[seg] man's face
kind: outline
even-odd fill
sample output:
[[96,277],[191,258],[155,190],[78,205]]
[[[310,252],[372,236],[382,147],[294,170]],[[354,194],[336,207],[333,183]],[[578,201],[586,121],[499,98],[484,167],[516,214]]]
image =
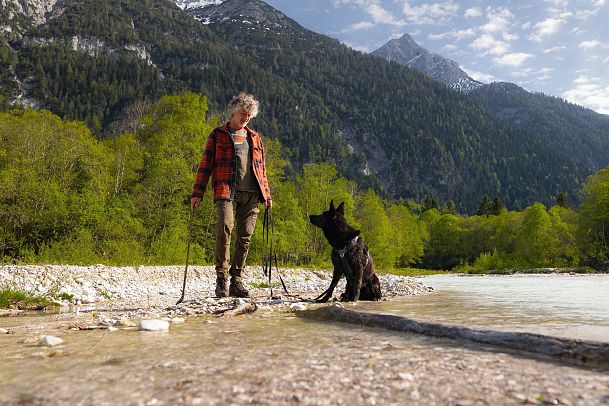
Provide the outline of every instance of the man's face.
[[246,111],[243,110],[233,111],[231,121],[231,125],[233,128],[240,129],[246,126],[251,119],[252,118],[250,113]]

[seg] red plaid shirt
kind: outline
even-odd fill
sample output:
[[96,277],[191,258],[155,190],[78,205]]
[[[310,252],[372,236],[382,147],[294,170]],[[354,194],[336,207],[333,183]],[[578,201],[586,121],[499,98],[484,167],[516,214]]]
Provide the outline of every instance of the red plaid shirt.
[[[207,142],[197,173],[192,193],[192,197],[202,198],[211,175],[212,178],[212,186],[214,193],[214,200],[234,200],[236,189],[236,176],[237,172],[235,156],[235,146],[228,129],[228,122],[222,126],[214,129],[208,138]],[[260,189],[260,201],[271,200],[270,190],[266,173],[264,151],[260,135],[249,128],[245,127],[252,157],[252,168]]]

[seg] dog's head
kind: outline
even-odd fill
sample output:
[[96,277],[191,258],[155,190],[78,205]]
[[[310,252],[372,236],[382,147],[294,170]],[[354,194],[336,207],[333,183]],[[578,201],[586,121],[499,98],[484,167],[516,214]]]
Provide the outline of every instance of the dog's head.
[[344,201],[336,208],[334,207],[334,203],[332,199],[329,209],[318,215],[310,215],[310,222],[323,230],[324,234],[333,247],[342,246],[347,242],[360,234],[360,231],[353,228],[348,224],[344,216]]

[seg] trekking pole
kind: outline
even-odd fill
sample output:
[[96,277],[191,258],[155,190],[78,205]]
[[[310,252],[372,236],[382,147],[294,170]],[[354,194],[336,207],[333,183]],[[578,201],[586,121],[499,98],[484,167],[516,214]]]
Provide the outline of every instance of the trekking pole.
[[184,273],[183,283],[181,296],[179,300],[177,301],[176,305],[177,305],[183,302],[185,294],[186,283],[187,277],[187,273],[189,262],[189,258],[190,246],[192,235],[192,226],[194,214],[194,208],[191,206],[189,221],[188,226],[188,235],[187,246],[186,263]]

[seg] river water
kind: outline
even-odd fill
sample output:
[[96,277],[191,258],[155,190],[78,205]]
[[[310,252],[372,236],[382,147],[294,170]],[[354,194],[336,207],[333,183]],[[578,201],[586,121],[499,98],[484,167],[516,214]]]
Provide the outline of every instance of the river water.
[[429,295],[403,298],[395,301],[384,302],[375,306],[364,305],[360,308],[367,308],[373,311],[400,315],[417,320],[461,325],[506,331],[530,332],[571,338],[586,339],[609,342],[609,275],[550,275],[478,276],[436,275],[421,278],[424,283],[435,287],[436,293]]

